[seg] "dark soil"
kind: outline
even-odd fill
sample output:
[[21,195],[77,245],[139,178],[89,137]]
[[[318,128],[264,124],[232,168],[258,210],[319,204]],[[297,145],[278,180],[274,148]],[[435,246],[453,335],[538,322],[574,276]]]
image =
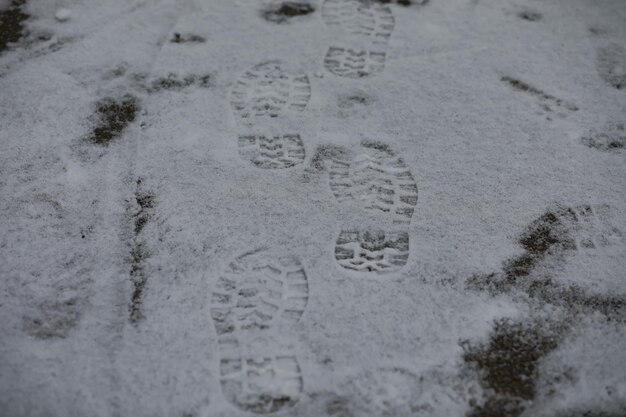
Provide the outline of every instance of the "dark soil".
[[141,233],[152,217],[155,204],[156,196],[153,194],[144,190],[142,178],[139,178],[136,182],[135,201],[138,208],[133,216],[134,220],[133,238],[130,244],[130,253],[131,265],[130,276],[133,288],[129,309],[131,323],[136,324],[143,316],[141,309],[144,291],[148,280],[148,276],[144,269],[144,262],[149,254],[145,247],[140,240]]
[[623,412],[611,412],[591,410],[586,410],[578,410],[562,412],[553,417],[624,417],[625,413]]
[[13,0],[10,6],[5,10],[0,12],[0,54],[8,49],[10,44],[17,42],[25,35],[25,22],[30,16],[23,11],[25,0]]
[[[395,0],[395,3],[399,5],[407,7],[413,5],[411,4],[423,5],[427,4],[429,0]],[[379,3],[386,4],[394,3],[394,1],[390,0],[373,0]]]
[[201,76],[193,75],[188,75],[181,78],[174,74],[170,74],[166,77],[157,79],[152,82],[148,90],[151,92],[156,92],[164,90],[172,90],[177,91],[192,86],[196,85],[203,88],[208,88],[212,86],[211,75],[205,75]]
[[137,236],[143,229],[146,224],[149,220],[151,216],[150,210],[154,207],[155,196],[151,194],[142,192],[136,194],[136,202],[140,208],[139,212],[135,216],[134,231]]
[[357,106],[367,106],[373,103],[374,99],[367,95],[360,93],[355,94],[338,97],[338,105],[340,108],[347,109],[353,108]]
[[[508,76],[504,76],[500,80],[510,85],[514,89],[518,91],[527,93],[536,97],[542,100],[551,102],[555,104],[560,107],[564,107],[571,111],[578,111],[577,106],[567,103],[560,99],[522,81]],[[549,106],[545,106],[546,110],[550,110]]]
[[539,263],[550,253],[558,253],[564,250],[572,249],[574,245],[570,232],[563,223],[562,219],[574,214],[571,209],[558,207],[547,212],[532,222],[519,238],[519,243],[526,251],[520,255],[505,262],[503,268],[503,276],[494,275],[471,277],[467,285],[480,289],[488,289],[497,293],[508,291],[517,284],[519,279],[529,276]]
[[128,95],[121,100],[117,100],[112,98],[106,98],[96,103],[96,115],[98,118],[98,124],[91,134],[90,139],[93,143],[104,146],[109,144],[112,140],[120,136],[126,127],[135,120],[139,108],[138,101],[135,97]]
[[602,151],[616,151],[622,149],[626,147],[626,132],[624,132],[623,125],[620,133],[602,133],[592,136],[584,137],[580,140],[588,147]]
[[504,319],[496,322],[488,345],[471,346],[468,342],[464,345],[465,351],[463,358],[466,363],[476,367],[481,376],[481,382],[488,395],[486,401],[481,405],[474,407],[469,414],[470,417],[516,417],[522,414],[528,402],[533,400],[535,396],[538,362],[546,355],[557,347],[557,340],[536,325],[522,322],[515,322]]
[[278,5],[272,6],[262,12],[262,15],[265,20],[275,23],[283,23],[294,17],[307,15],[314,12],[315,8],[309,3],[304,3],[287,1]]
[[192,34],[188,34],[182,35],[179,33],[175,33],[170,41],[170,42],[175,43],[202,43],[207,42],[205,38],[198,35]]
[[141,306],[143,298],[143,294],[147,283],[147,277],[143,270],[143,261],[148,255],[141,244],[135,244],[131,249],[131,268],[130,275],[133,288],[130,305],[129,306],[130,322],[134,324],[140,321],[143,317]]
[[540,13],[531,11],[523,11],[517,14],[517,16],[522,19],[529,21],[534,22],[538,21],[542,19],[542,15]]
[[495,294],[521,291],[533,299],[565,308],[574,314],[581,313],[598,312],[603,314],[611,320],[626,322],[626,297],[622,295],[590,295],[576,285],[564,286],[555,282],[548,276],[533,273],[541,262],[549,256],[557,260],[567,251],[575,249],[572,232],[565,223],[574,219],[575,213],[569,207],[557,207],[548,211],[530,224],[519,239],[519,243],[526,250],[521,255],[504,262],[502,273],[494,273],[487,275],[479,275],[471,277],[467,282],[467,287],[472,290],[485,291]]

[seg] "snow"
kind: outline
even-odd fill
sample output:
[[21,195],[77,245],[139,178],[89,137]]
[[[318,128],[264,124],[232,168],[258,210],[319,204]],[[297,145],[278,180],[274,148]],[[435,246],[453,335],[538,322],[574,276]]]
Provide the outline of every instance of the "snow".
[[[279,416],[462,416],[487,400],[490,388],[464,359],[464,342],[488,346],[495,322],[504,318],[559,327],[558,346],[539,360],[536,398],[525,405],[524,417],[593,411],[626,414],[625,309],[616,313],[586,310],[531,296],[523,285],[496,294],[467,287],[470,277],[503,273],[507,263],[527,253],[518,240],[534,221],[558,205],[578,209],[592,205],[593,223],[568,223],[572,239],[595,239],[597,249],[555,250],[544,255],[523,279],[554,283],[558,289],[578,288],[588,296],[625,298],[626,149],[606,145],[605,134],[623,141],[626,109],[626,88],[617,88],[626,60],[626,3],[620,0],[432,0],[405,7],[395,1],[374,10],[390,9],[395,22],[389,36],[371,48],[386,54],[382,68],[373,63],[374,74],[359,79],[335,74],[324,61],[330,47],[371,47],[328,24],[322,0],[310,1],[315,11],[278,24],[262,18],[276,3],[254,0],[28,0],[23,8],[30,15],[24,40],[0,54],[0,379],[0,414],[10,416],[250,416],[223,382],[224,337],[215,329],[220,277],[257,277],[243,254],[268,247],[253,265],[277,267],[286,255],[298,259],[307,278],[306,305],[295,322],[277,320],[262,338],[266,347],[242,346],[241,350],[297,359],[298,371],[290,360],[277,361],[260,380],[274,397]],[[383,167],[389,176],[410,172],[418,197],[412,215],[395,217],[367,207],[373,197],[353,184],[355,197],[339,200],[330,180],[335,159],[350,164],[349,176],[368,182],[372,172],[358,167]],[[341,231],[382,231],[408,236],[408,261],[381,274],[342,267],[335,257]],[[241,117],[235,106],[240,82],[260,65],[274,62],[288,82],[291,107],[272,117]],[[255,151],[241,151],[239,137],[299,135],[305,153],[278,169],[255,165]],[[137,99],[135,118],[107,145],[94,144],[90,137],[101,121],[96,108],[106,97],[120,102],[129,95]],[[233,262],[245,265],[246,273],[228,272]],[[288,405],[279,402],[282,389],[290,392]],[[402,257],[398,245],[387,252]],[[388,144],[391,154],[374,147]],[[244,105],[252,103],[244,87]],[[245,401],[259,405],[253,393]],[[0,11],[12,3],[0,0]]]
[[68,9],[61,8],[55,13],[55,17],[58,21],[63,22],[69,20],[71,17],[71,11]]

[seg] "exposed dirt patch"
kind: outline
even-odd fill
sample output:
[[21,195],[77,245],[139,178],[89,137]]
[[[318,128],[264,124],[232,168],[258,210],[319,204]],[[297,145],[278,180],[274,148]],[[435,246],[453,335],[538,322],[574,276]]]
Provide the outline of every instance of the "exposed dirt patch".
[[134,96],[127,95],[123,99],[119,100],[111,98],[106,98],[96,103],[96,116],[98,120],[98,125],[93,131],[89,139],[93,143],[104,146],[109,144],[112,140],[120,136],[126,127],[135,120],[139,107],[138,101]]
[[594,312],[598,312],[606,316],[609,321],[615,321],[626,323],[626,297],[623,295],[609,295],[587,294],[585,290],[576,285],[565,287],[556,283],[549,278],[538,278],[530,281],[526,289],[527,293],[531,298],[562,307],[566,309],[573,315],[582,314],[588,314]]
[[522,81],[508,77],[502,77],[501,80],[507,83],[512,87],[518,91],[527,92],[531,94],[540,96],[544,98],[548,98],[551,97],[539,90]]
[[142,231],[145,225],[151,217],[155,202],[155,196],[140,189],[143,180],[140,179],[137,181],[138,189],[135,196],[136,200],[139,210],[135,215],[134,227],[134,231],[135,235],[139,235]]
[[179,44],[184,43],[202,43],[207,42],[205,38],[201,36],[193,34],[186,34],[174,33],[172,38],[170,42]]
[[563,223],[563,218],[575,218],[574,212],[568,208],[558,208],[547,212],[538,219],[532,222],[525,233],[520,237],[519,244],[530,254],[534,256],[543,256],[551,251],[555,250],[574,249],[574,244],[569,231]]
[[262,17],[266,20],[275,23],[283,23],[295,17],[307,15],[312,13],[316,10],[311,4],[303,2],[295,2],[287,1],[276,5],[273,5],[263,11],[262,12]]
[[155,195],[144,190],[141,177],[136,183],[137,187],[135,193],[135,213],[133,216],[133,238],[130,244],[130,257],[131,265],[130,276],[133,287],[129,309],[129,318],[131,323],[135,324],[143,318],[141,307],[146,286],[148,279],[148,275],[144,268],[144,261],[150,255],[141,240],[141,234],[145,226],[152,218],[155,205]]
[[535,267],[550,253],[556,253],[573,247],[573,240],[569,231],[561,219],[575,214],[566,208],[558,207],[548,211],[530,224],[520,237],[519,243],[526,250],[523,254],[504,263],[502,277],[498,274],[492,274],[485,276],[474,276],[468,282],[469,288],[488,289],[492,292],[497,293],[508,291],[517,284],[519,279],[529,276]]
[[25,22],[30,16],[24,12],[25,0],[13,0],[10,6],[5,10],[0,12],[0,54],[9,49],[9,45],[19,41],[25,34]]
[[130,274],[132,285],[132,293],[129,308],[129,318],[131,323],[135,324],[143,318],[143,314],[141,308],[145,287],[147,283],[147,276],[144,272],[143,265],[144,260],[148,257],[148,254],[141,243],[137,243],[132,245],[130,254],[131,258],[131,269]]
[[200,76],[196,75],[189,75],[182,77],[180,77],[175,74],[169,74],[167,77],[156,79],[149,85],[148,91],[152,93],[164,90],[171,91],[178,91],[191,86],[198,86],[202,88],[208,88],[212,86],[211,75],[204,75]]
[[590,135],[582,138],[581,140],[583,144],[591,148],[603,151],[615,151],[620,150],[626,147],[626,130],[623,124],[618,124],[615,128],[605,132]]
[[366,106],[370,105],[374,102],[373,98],[363,93],[357,93],[355,94],[346,95],[338,97],[338,104],[339,108],[345,109],[349,109],[361,106]]
[[539,99],[542,106],[546,111],[552,111],[551,105],[555,105],[558,107],[564,108],[570,111],[578,111],[578,107],[561,99],[547,93],[535,87],[520,80],[505,76],[500,79],[515,90],[529,94]]
[[605,29],[600,27],[589,27],[588,29],[591,35],[601,37],[607,34],[609,32]]
[[554,417],[623,417],[625,413],[619,412],[620,413],[615,412],[611,412],[596,410],[586,410],[576,410],[561,412],[555,415]]
[[535,22],[540,20],[542,19],[542,15],[538,12],[533,11],[529,10],[525,10],[518,13],[517,16],[521,19],[526,20],[531,22]]
[[466,363],[476,368],[480,375],[482,385],[488,395],[483,404],[475,406],[468,415],[472,417],[516,417],[522,414],[528,404],[535,396],[537,372],[539,361],[546,355],[557,347],[557,339],[534,323],[515,322],[505,319],[496,322],[487,345],[474,346],[467,342],[463,344],[465,352],[463,358]]
[[422,5],[428,4],[429,0],[379,0],[371,0],[382,4],[388,4],[395,3],[399,5],[407,7],[413,5],[411,4]]
[[[467,287],[472,290],[486,291],[492,294],[508,293],[515,291],[521,291],[533,299],[565,308],[573,314],[594,312],[600,312],[612,320],[626,321],[626,297],[622,295],[589,295],[581,288],[575,285],[564,286],[553,281],[549,276],[534,273],[537,267],[548,257],[554,260],[562,259],[565,253],[576,249],[575,237],[570,225],[578,223],[577,215],[572,208],[557,206],[533,221],[520,237],[519,243],[526,250],[520,255],[503,263],[503,272],[484,275],[476,275],[467,280]],[[580,206],[578,210],[591,210],[591,206]]]
[[626,135],[622,136],[617,136],[605,134],[599,134],[593,137],[588,137],[582,138],[582,142],[588,147],[604,151],[609,151],[623,149],[626,145]]

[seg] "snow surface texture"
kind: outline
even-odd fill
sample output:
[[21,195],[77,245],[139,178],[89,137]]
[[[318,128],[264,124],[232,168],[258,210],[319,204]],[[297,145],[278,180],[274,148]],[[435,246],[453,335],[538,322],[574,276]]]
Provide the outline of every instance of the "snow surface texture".
[[323,416],[626,416],[626,149],[626,2],[619,0],[405,0],[383,1],[331,0],[0,0],[0,416],[25,416]]

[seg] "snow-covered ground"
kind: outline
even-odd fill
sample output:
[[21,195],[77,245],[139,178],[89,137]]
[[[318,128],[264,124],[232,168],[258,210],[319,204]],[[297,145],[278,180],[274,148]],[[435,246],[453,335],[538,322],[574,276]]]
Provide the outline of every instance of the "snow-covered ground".
[[0,416],[143,416],[230,417],[269,413],[284,416],[560,416],[625,416],[626,407],[626,0],[451,0],[409,1],[305,0],[274,2],[259,0],[0,0]]

